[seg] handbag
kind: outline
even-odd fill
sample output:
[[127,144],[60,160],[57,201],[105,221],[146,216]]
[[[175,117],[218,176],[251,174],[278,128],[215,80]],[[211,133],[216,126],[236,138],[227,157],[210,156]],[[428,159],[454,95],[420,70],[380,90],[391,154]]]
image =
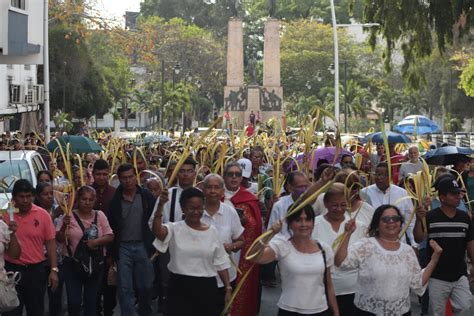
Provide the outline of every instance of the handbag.
[[0,280],[0,313],[8,312],[14,309],[20,305],[19,299],[17,293],[15,286],[20,281],[21,277],[19,272],[7,272],[5,278]]

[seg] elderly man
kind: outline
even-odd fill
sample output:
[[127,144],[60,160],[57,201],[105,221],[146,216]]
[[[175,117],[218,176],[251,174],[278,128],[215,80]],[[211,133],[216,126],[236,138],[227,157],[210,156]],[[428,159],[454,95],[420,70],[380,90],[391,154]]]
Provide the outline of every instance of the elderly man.
[[[361,190],[360,194],[363,200],[372,205],[376,209],[382,205],[388,204],[397,206],[403,214],[405,224],[407,223],[413,210],[413,205],[411,200],[405,199],[408,195],[406,190],[390,183],[388,168],[388,164],[384,162],[377,164],[374,177],[375,183]],[[402,237],[404,241],[406,237],[406,242],[412,245],[415,245],[413,234],[413,229],[415,225],[415,221],[414,219],[406,231],[406,235]]]
[[412,146],[408,149],[408,155],[409,161],[405,162],[401,164],[399,176],[399,180],[403,180],[403,179],[411,174],[415,174],[419,171],[421,171],[423,167],[423,163],[420,161],[419,156],[419,151],[418,147],[416,145]]

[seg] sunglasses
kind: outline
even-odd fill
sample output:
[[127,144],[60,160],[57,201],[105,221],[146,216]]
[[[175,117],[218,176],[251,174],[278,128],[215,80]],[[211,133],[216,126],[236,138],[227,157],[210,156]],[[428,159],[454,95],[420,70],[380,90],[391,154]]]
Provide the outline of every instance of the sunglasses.
[[401,222],[402,218],[402,217],[397,215],[395,216],[385,216],[381,217],[381,221],[384,223],[392,223]]
[[240,177],[242,176],[242,172],[226,172],[225,175],[229,177]]

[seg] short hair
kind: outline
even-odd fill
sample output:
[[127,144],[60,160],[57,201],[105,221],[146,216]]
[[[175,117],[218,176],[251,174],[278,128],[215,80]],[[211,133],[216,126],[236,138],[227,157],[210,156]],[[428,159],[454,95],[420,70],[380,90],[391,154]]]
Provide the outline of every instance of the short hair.
[[368,231],[370,237],[378,236],[379,232],[378,231],[380,220],[385,210],[392,208],[395,209],[398,214],[401,218],[401,225],[403,225],[404,218],[403,217],[401,212],[398,207],[394,206],[395,205],[383,204],[385,205],[380,205],[374,212],[371,222],[369,226]]
[[105,170],[105,169],[109,170],[109,165],[107,161],[103,159],[100,159],[96,160],[93,166],[93,172],[94,172],[98,170]]
[[331,167],[331,165],[326,163],[323,163],[314,171],[313,176],[314,180],[319,180],[323,172],[326,168]]
[[192,187],[182,191],[179,201],[181,208],[184,208],[188,200],[189,200],[192,198],[197,197],[203,200],[204,202],[205,197],[203,192],[200,190],[194,187]]
[[185,159],[185,160],[182,164],[182,166],[187,165],[192,165],[194,169],[196,167],[197,163],[191,156],[190,156]]
[[[293,213],[286,218],[286,221],[288,225],[288,230],[290,224],[298,219],[301,215],[304,212],[308,219],[314,222],[315,216],[314,210],[313,210],[311,205],[309,204],[308,204],[301,209]],[[293,205],[293,204],[287,209],[290,211]]]
[[84,185],[79,188],[77,192],[78,197],[80,197],[86,193],[91,193],[95,195],[96,195],[96,191],[93,187],[88,185]]
[[29,193],[34,194],[35,190],[33,186],[28,180],[24,179],[20,179],[16,181],[13,187],[12,194],[12,196],[15,196],[20,193]]
[[286,178],[285,181],[284,185],[285,187],[288,185],[294,185],[295,179],[296,177],[300,176],[306,178],[305,174],[303,172],[299,171],[293,171],[289,173],[288,173]]
[[132,164],[128,163],[124,163],[119,166],[117,170],[117,176],[120,177],[121,173],[131,170],[134,170],[134,168]]
[[224,176],[227,173],[230,168],[234,167],[238,167],[241,172],[242,170],[242,168],[240,164],[236,162],[230,162],[228,163],[227,163],[224,169]]
[[53,176],[49,170],[42,170],[38,172],[36,176],[37,179],[39,179],[41,175],[45,174],[48,175],[48,176],[52,182],[53,180]]
[[346,157],[350,157],[352,160],[352,155],[348,154],[342,154],[341,157],[341,161]]
[[38,183],[35,189],[35,196],[39,197],[38,196],[44,191],[44,189],[50,186],[52,186],[52,184],[47,182],[42,182]]
[[206,176],[203,181],[204,187],[206,187],[208,183],[211,179],[217,179],[221,188],[224,188],[225,185],[224,180],[220,175],[211,173],[211,174],[206,175]]
[[335,196],[342,195],[344,195],[345,189],[345,188],[344,184],[340,183],[333,183],[328,189],[324,195],[323,199],[324,203],[329,202],[329,200]]
[[387,170],[389,169],[388,164],[387,162],[381,162],[377,164],[376,167],[377,168],[386,168]]

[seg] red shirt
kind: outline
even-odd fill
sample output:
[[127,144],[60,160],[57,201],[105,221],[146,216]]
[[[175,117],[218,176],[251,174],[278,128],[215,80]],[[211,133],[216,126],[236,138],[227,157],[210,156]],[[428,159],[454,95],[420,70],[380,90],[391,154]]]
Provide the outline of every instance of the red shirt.
[[100,191],[96,184],[94,182],[93,186],[96,191],[96,202],[94,206],[95,211],[96,210],[100,210],[105,214],[107,215],[109,211],[109,204],[115,192],[115,188],[110,185],[107,185],[104,191],[100,193]]
[[[24,215],[14,214],[14,218],[18,225],[16,236],[21,247],[21,254],[20,258],[16,260],[11,258],[5,253],[5,260],[13,264],[28,265],[40,263],[45,260],[45,243],[46,241],[55,239],[56,232],[51,217],[47,211],[40,207],[34,204],[33,203],[31,209]],[[3,218],[5,222],[9,223],[9,215],[5,213]]]
[[400,169],[400,164],[405,161],[405,160],[404,156],[397,153],[395,153],[394,156],[391,156],[391,160],[390,160],[392,167],[392,180],[393,184],[398,185]]

